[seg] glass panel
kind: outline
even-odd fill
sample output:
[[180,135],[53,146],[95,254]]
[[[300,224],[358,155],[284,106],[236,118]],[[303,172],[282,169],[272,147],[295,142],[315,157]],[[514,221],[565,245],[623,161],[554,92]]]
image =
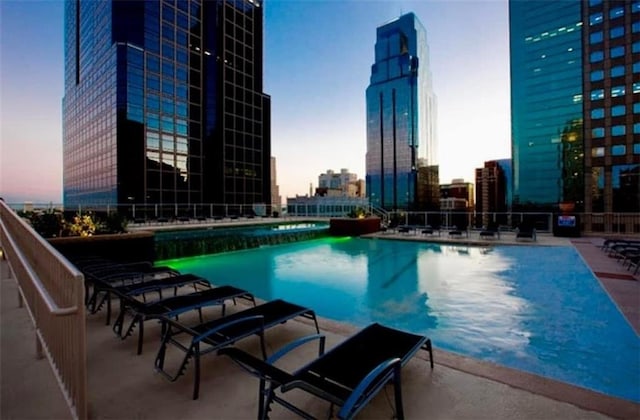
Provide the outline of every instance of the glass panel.
[[590,25],[591,26],[596,25],[602,23],[603,19],[603,14],[602,12],[598,12],[598,13],[591,14],[589,19]]
[[613,19],[624,16],[624,8],[622,7],[615,7],[610,10],[609,15],[610,19]]
[[611,115],[615,117],[616,116],[620,116],[625,114],[626,110],[624,105],[616,105],[618,106],[613,106],[611,109]]
[[595,108],[591,110],[591,118],[594,119],[604,118],[604,109],[602,108]]
[[590,62],[598,62],[603,60],[604,56],[604,55],[603,51],[595,51],[591,53],[590,58]]
[[625,155],[626,151],[626,146],[624,145],[613,145],[611,148],[611,152],[612,156],[621,156]]
[[640,164],[631,164],[629,165],[616,165],[612,166],[613,211],[628,212],[635,212],[640,211]]
[[592,150],[592,157],[603,157],[604,155],[604,147],[593,147]]
[[602,70],[591,71],[590,79],[592,82],[595,81],[599,81],[604,79],[604,71]]
[[590,43],[595,44],[603,41],[603,32],[601,31],[597,31],[599,32],[594,32],[590,34]]
[[625,87],[623,86],[616,86],[611,88],[611,96],[614,97],[624,96],[625,92]]
[[615,66],[617,67],[612,67],[610,71],[610,76],[613,77],[617,77],[624,76],[624,66]]
[[612,136],[616,136],[625,135],[626,131],[626,127],[623,125],[617,125],[611,127],[611,132]]
[[640,73],[640,62],[634,62],[632,66],[632,72],[635,73]]
[[604,137],[604,135],[605,131],[603,127],[592,128],[592,137],[595,138],[600,138]]
[[591,190],[592,194],[592,210],[596,212],[604,211],[604,202],[603,198],[604,194],[604,167],[592,167],[592,186]]
[[633,128],[633,133],[636,134],[640,134],[640,123],[634,123]]
[[610,30],[610,38],[616,38],[624,36],[624,27],[620,26],[616,27],[615,27]]
[[624,56],[625,51],[624,46],[618,46],[610,49],[610,54],[611,58],[614,58]]
[[633,154],[640,154],[640,143],[634,143],[633,146]]
[[593,90],[591,93],[591,100],[596,100],[603,99],[604,97],[604,90],[602,89],[596,89],[598,90]]

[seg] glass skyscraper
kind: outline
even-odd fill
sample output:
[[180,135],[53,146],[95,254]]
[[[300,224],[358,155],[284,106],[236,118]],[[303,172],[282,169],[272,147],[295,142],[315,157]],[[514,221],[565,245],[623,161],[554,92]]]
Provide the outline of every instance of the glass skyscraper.
[[65,6],[65,91],[63,105],[64,205],[103,205],[121,203],[172,204],[224,203],[231,204],[270,203],[270,98],[262,92],[263,16],[262,0],[193,0],[101,1],[67,0]]
[[377,28],[377,37],[375,47],[375,62],[372,66],[370,84],[366,91],[367,143],[366,166],[366,190],[373,205],[388,209],[414,209],[419,198],[417,178],[420,166],[434,166],[436,157],[435,120],[435,97],[433,93],[426,31],[413,13],[408,13]]
[[514,209],[556,209],[559,202],[575,202],[577,210],[588,212],[640,212],[640,2],[591,0],[543,1],[526,1],[510,0],[511,104]]

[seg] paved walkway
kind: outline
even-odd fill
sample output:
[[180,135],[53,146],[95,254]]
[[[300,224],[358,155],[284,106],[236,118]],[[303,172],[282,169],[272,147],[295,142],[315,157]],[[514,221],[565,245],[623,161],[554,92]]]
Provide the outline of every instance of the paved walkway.
[[[191,366],[186,375],[172,384],[153,372],[153,361],[159,333],[157,325],[150,324],[145,330],[145,352],[140,356],[135,356],[135,340],[121,341],[115,338],[110,328],[104,326],[104,313],[87,317],[90,411],[91,419],[196,419],[213,418],[246,419],[255,418],[257,411],[257,380],[243,372],[227,358],[210,356],[203,358],[201,396],[198,401],[191,401],[193,370]],[[430,371],[425,354],[414,358],[403,371],[403,388],[405,414],[408,419],[571,419],[640,418],[640,405],[631,403],[525,373],[436,350],[434,371]],[[35,360],[35,338],[27,311],[17,306],[17,290],[15,280],[6,277],[6,262],[1,261],[0,344],[0,419],[65,419],[70,418],[46,359]],[[596,246],[602,240],[595,238],[579,238],[572,241],[595,272],[637,330],[639,322],[637,310],[640,297],[640,282],[611,277],[628,273],[612,259],[601,259],[602,253]],[[270,353],[293,338],[311,333],[313,329],[308,323],[293,321],[267,332]],[[361,413],[360,418],[392,418],[391,393],[382,393]],[[327,335],[329,349],[355,330],[351,327],[321,320],[320,327]],[[326,417],[327,404],[297,393],[292,398],[317,417]],[[309,348],[293,355],[288,364],[295,367],[312,356],[313,350]],[[258,352],[257,340],[247,339],[238,345],[252,352]],[[290,413],[277,408],[271,414],[272,419],[291,418]],[[559,238],[550,239],[539,239],[539,244]]]

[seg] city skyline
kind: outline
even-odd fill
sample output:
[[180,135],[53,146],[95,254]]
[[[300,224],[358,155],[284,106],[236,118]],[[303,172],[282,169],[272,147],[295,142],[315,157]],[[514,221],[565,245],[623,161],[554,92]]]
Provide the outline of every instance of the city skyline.
[[[377,27],[405,13],[414,12],[425,26],[430,46],[434,89],[438,97],[438,125],[440,180],[446,183],[457,177],[473,182],[473,171],[487,160],[510,158],[508,20],[507,1],[456,1],[450,2],[366,1],[270,1],[265,5],[265,65],[264,92],[272,96],[272,154],[277,160],[277,176],[282,198],[306,194],[319,175],[329,169],[347,168],[362,178],[365,174],[366,129],[364,93],[368,82]],[[35,200],[60,202],[62,193],[62,138],[61,103],[63,92],[63,2],[58,1],[1,2],[2,12],[2,130],[0,192],[8,201]]]

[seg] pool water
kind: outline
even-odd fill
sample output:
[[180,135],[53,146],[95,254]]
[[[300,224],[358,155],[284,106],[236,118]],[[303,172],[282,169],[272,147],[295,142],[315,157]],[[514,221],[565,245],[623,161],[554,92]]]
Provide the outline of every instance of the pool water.
[[313,308],[319,316],[363,327],[373,321],[430,336],[435,346],[449,351],[537,374],[640,403],[640,340],[573,247],[510,246],[479,247],[354,238],[326,238],[316,240],[243,251],[159,262],[179,270],[203,276],[214,284],[229,284],[246,289],[265,300],[280,298]]

